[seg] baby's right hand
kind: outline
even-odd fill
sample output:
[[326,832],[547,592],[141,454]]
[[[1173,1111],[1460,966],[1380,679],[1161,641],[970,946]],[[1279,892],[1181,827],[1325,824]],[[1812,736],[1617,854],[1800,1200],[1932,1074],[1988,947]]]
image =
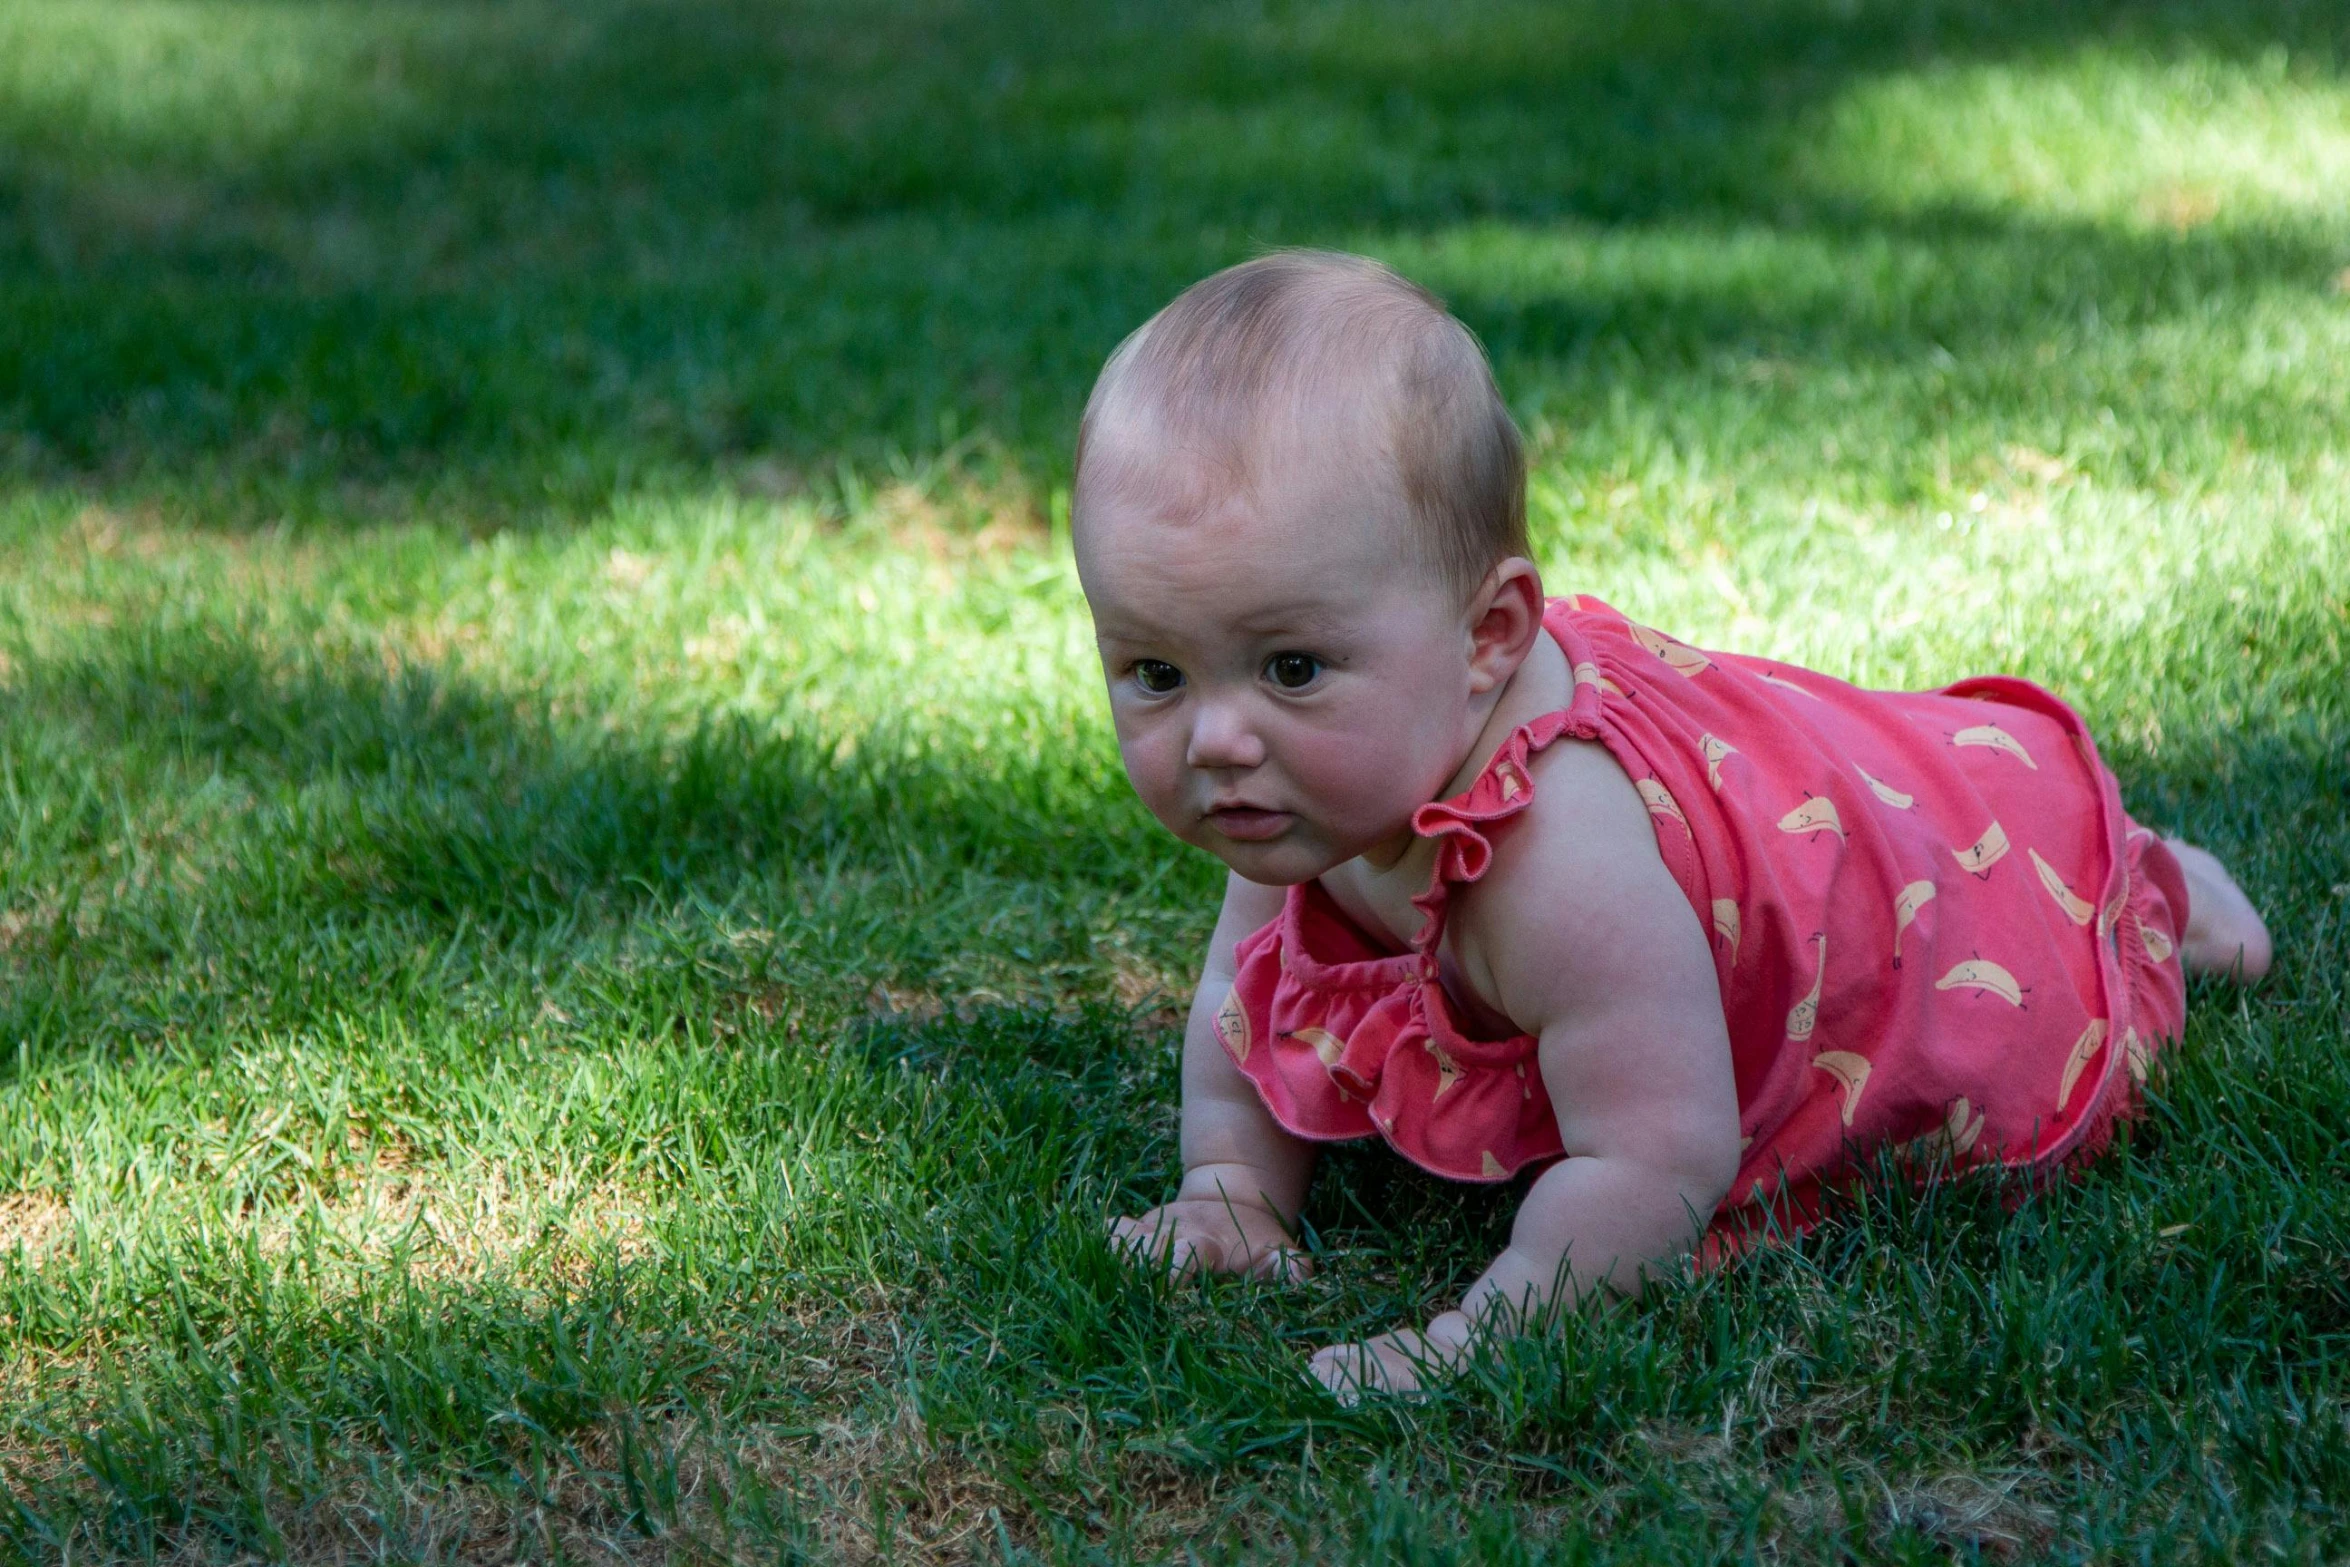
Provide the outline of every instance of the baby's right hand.
[[1110,1241],[1134,1266],[1163,1265],[1170,1277],[1183,1277],[1199,1271],[1288,1280],[1302,1280],[1311,1270],[1310,1258],[1297,1246],[1289,1224],[1265,1202],[1220,1195],[1180,1196],[1138,1217],[1119,1218],[1110,1225]]

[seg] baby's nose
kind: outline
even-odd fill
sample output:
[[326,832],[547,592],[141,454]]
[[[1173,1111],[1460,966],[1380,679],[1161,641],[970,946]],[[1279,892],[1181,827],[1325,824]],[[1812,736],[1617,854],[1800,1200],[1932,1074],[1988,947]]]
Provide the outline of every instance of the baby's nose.
[[1188,765],[1200,769],[1244,769],[1259,766],[1265,759],[1265,746],[1236,704],[1202,703],[1197,707],[1186,758]]

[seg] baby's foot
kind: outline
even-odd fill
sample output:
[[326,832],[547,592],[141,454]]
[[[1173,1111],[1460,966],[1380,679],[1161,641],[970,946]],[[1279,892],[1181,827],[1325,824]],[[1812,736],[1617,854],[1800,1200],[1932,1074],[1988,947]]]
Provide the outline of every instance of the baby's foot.
[[2189,917],[2180,942],[2180,957],[2188,973],[2221,974],[2243,984],[2257,981],[2269,970],[2272,957],[2271,937],[2257,910],[2219,860],[2207,851],[2172,837],[2165,842],[2181,866],[2189,890]]
[[1397,1330],[1357,1343],[1331,1346],[1317,1352],[1309,1363],[1309,1372],[1344,1403],[1352,1405],[1371,1392],[1406,1396],[1418,1393],[1467,1356],[1474,1331],[1469,1318],[1458,1310],[1441,1313],[1423,1331]]

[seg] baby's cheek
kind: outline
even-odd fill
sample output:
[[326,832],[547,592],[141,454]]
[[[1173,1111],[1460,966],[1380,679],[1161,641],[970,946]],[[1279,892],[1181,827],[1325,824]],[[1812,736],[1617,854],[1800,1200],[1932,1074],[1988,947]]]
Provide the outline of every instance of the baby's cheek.
[[1135,793],[1152,812],[1171,827],[1182,803],[1184,771],[1180,743],[1156,728],[1120,734],[1121,761]]
[[1396,759],[1374,743],[1367,743],[1363,731],[1311,730],[1294,737],[1287,759],[1291,774],[1321,814],[1336,822],[1359,824],[1365,819],[1390,814],[1388,796],[1396,792]]

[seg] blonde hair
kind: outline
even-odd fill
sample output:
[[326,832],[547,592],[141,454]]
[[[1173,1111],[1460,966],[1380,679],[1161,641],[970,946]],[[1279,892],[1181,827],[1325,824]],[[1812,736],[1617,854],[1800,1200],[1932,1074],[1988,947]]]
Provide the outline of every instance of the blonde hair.
[[1384,441],[1403,498],[1418,524],[1413,542],[1422,562],[1465,593],[1504,557],[1528,554],[1522,443],[1477,339],[1433,295],[1374,260],[1330,251],[1284,250],[1225,269],[1192,285],[1123,342],[1098,376],[1080,425],[1076,477],[1080,497],[1086,488],[1089,448],[1105,420],[1144,417],[1240,481],[1267,418],[1324,396],[1365,396],[1383,417]]

